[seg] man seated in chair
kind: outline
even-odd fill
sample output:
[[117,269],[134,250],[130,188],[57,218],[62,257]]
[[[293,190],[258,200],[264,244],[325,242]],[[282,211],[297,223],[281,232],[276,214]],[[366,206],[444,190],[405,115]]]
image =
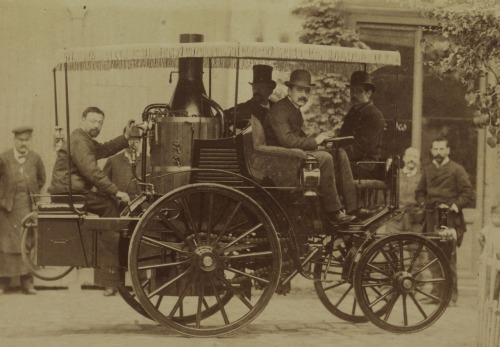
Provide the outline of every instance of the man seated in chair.
[[[311,87],[315,85],[311,83],[311,74],[305,70],[294,70],[290,77],[290,81],[284,82],[288,88],[288,96],[280,100],[273,105],[265,119],[264,128],[267,146],[280,146],[288,148],[298,148],[308,152],[318,159],[321,177],[319,190],[328,221],[333,225],[347,224],[357,217],[345,213],[341,210],[342,206],[336,189],[333,156],[326,151],[318,150],[318,145],[324,142],[326,138],[331,137],[331,133],[322,133],[315,137],[307,137],[302,128],[304,121],[300,108],[305,105],[309,98]],[[341,148],[339,152],[341,165],[340,172],[342,180],[342,188],[346,206],[346,211],[350,212],[356,210],[356,197],[353,179],[348,159],[346,154]]]
[[354,136],[354,144],[345,149],[351,162],[352,171],[355,178],[374,179],[384,180],[384,165],[377,165],[371,164],[357,165],[356,163],[362,161],[380,161],[380,148],[384,132],[385,122],[382,112],[373,104],[372,97],[376,89],[369,74],[363,71],[356,71],[352,73],[349,86],[352,106],[345,117],[340,132],[340,136]]
[[272,78],[272,67],[267,65],[253,65],[253,82],[249,82],[252,88],[253,97],[249,100],[236,106],[224,111],[225,117],[229,124],[229,127],[233,126],[234,113],[236,109],[236,123],[232,130],[234,132],[244,129],[248,124],[252,115],[259,119],[263,124],[266,115],[273,103],[269,98],[276,86],[276,82]]
[[[111,156],[124,149],[128,146],[128,138],[134,126],[133,122],[129,122],[123,135],[102,144],[94,139],[100,134],[105,117],[103,111],[96,107],[89,107],[82,113],[81,127],[73,131],[69,139],[71,153],[70,172],[68,172],[67,146],[62,146],[58,151],[51,182],[48,192],[53,195],[64,195],[69,193],[69,177],[71,177],[72,194],[85,196],[86,210],[102,217],[119,217],[118,201],[130,202],[129,195],[125,192],[119,191],[116,185],[112,183],[108,176],[97,166],[97,160]],[[67,197],[59,197],[55,196],[51,198],[55,202],[67,202]]]

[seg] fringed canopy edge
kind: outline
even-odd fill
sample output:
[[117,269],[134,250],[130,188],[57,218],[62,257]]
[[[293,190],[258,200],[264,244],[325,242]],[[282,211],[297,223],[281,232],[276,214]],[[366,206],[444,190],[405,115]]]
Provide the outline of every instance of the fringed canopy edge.
[[198,43],[184,43],[145,45],[113,46],[86,48],[79,48],[60,51],[55,70],[64,70],[65,63],[70,71],[108,70],[115,69],[160,68],[177,68],[179,58],[203,58],[205,67],[220,68],[235,68],[237,60],[241,69],[250,69],[255,63],[265,63],[273,66],[279,70],[290,70],[296,68],[304,68],[309,70],[313,73],[337,72],[357,69],[361,66],[365,66],[367,71],[372,71],[383,66],[399,66],[401,62],[399,52],[391,51],[369,50],[332,46],[301,44],[271,43],[231,43],[202,42]]

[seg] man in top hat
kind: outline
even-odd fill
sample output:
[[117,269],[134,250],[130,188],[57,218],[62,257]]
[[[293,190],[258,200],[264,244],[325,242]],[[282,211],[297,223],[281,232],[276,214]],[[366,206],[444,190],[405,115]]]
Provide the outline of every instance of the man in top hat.
[[[335,182],[334,164],[332,154],[323,150],[318,150],[318,146],[327,138],[332,136],[329,132],[322,133],[315,137],[307,137],[302,128],[304,121],[300,108],[307,103],[311,89],[314,85],[311,81],[311,74],[305,70],[295,70],[291,73],[290,80],[285,82],[288,89],[288,95],[274,104],[265,119],[264,128],[267,145],[303,149],[318,159],[321,176],[319,191],[322,197],[323,206],[330,223],[336,225],[349,223],[356,217],[342,212],[342,205],[339,199]],[[341,148],[339,152],[340,168],[340,173],[342,180],[342,189],[345,200],[346,210],[350,212],[356,210],[356,197],[354,184],[350,166],[346,153]]]
[[0,294],[4,293],[9,287],[11,278],[19,276],[22,293],[28,294],[36,294],[33,284],[33,278],[29,271],[24,265],[21,254],[21,220],[32,211],[36,198],[32,194],[38,194],[45,183],[46,178],[44,165],[39,155],[29,149],[33,130],[30,126],[22,126],[14,129],[14,147],[0,154]]
[[376,89],[371,77],[367,72],[361,71],[356,71],[352,73],[349,86],[352,106],[345,117],[343,124],[340,130],[340,136],[354,136],[354,144],[347,149],[353,172],[355,178],[379,178],[376,172],[379,166],[356,166],[355,162],[362,161],[376,161],[380,160],[380,148],[384,132],[385,122],[382,112],[373,104],[372,97]]
[[263,123],[266,115],[273,103],[269,98],[276,86],[276,82],[272,78],[273,67],[266,65],[253,65],[253,81],[248,83],[252,86],[253,97],[249,100],[225,111],[225,117],[230,127],[233,123],[235,109],[236,111],[236,129],[243,129],[248,125],[251,115],[255,116]]

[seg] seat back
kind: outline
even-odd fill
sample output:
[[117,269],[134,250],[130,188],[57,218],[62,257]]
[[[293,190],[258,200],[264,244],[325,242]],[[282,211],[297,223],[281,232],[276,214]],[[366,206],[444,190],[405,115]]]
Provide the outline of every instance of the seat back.
[[246,162],[246,166],[250,175],[255,179],[260,181],[269,183],[271,185],[281,187],[296,187],[300,186],[300,177],[299,175],[303,160],[308,156],[303,150],[294,148],[287,148],[276,146],[267,146],[264,131],[262,124],[258,118],[251,116],[250,127],[246,128],[242,134],[243,144]]

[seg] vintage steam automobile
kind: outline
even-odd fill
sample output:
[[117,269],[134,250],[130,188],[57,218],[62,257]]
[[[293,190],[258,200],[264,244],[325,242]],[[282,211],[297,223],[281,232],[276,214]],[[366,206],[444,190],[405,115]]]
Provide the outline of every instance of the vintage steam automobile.
[[[63,74],[65,82],[67,137],[70,131],[69,120],[68,72],[84,70],[128,69],[142,67],[159,68],[178,67],[178,83],[170,103],[147,105],[141,118],[149,127],[144,133],[143,152],[151,155],[152,179],[145,181],[146,165],[143,161],[137,177],[144,189],[143,194],[131,203],[120,218],[101,218],[86,212],[84,203],[77,203],[69,188],[69,204],[40,203],[37,211],[24,218],[23,254],[27,263],[39,277],[45,267],[62,267],[56,277],[64,276],[72,267],[101,269],[95,283],[107,286],[116,286],[127,303],[138,312],[178,332],[192,336],[211,336],[231,332],[251,322],[264,309],[274,293],[286,293],[288,284],[298,274],[311,280],[323,305],[336,316],[352,322],[370,321],[383,329],[398,333],[416,332],[430,326],[442,315],[450,300],[452,284],[451,270],[439,236],[408,234],[378,235],[377,229],[398,214],[397,158],[378,163],[385,167],[385,180],[358,180],[358,200],[368,207],[380,206],[376,214],[343,227],[332,228],[323,220],[317,190],[320,177],[316,159],[300,150],[266,146],[261,123],[253,117],[250,126],[240,134],[227,136],[229,130],[221,107],[207,95],[202,80],[203,69],[208,67],[210,79],[213,67],[234,69],[236,82],[235,97],[237,102],[239,71],[258,63],[272,64],[276,70],[288,71],[303,67],[313,72],[338,72],[346,75],[355,70],[373,71],[381,66],[399,66],[399,52],[393,52],[309,45],[250,43],[203,43],[201,35],[181,35],[181,43],[177,44],[120,48],[116,47],[69,51],[54,71],[54,84],[57,74]],[[350,139],[330,140],[327,145],[336,148]],[[124,273],[130,272],[133,290],[126,287]],[[439,295],[431,294],[431,285],[440,287]]]

